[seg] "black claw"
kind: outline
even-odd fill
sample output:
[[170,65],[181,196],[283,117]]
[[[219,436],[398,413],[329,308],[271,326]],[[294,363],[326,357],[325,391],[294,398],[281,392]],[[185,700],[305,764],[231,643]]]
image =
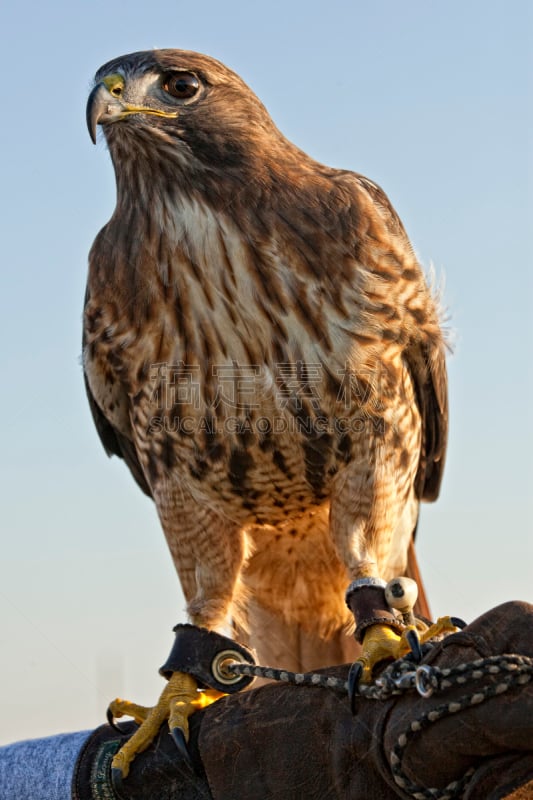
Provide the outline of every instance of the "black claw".
[[116,767],[111,767],[111,778],[114,790],[119,797],[123,797],[123,792],[124,788],[122,770]]
[[109,706],[106,713],[106,717],[109,725],[115,730],[123,735],[126,733],[115,721],[110,707]]
[[356,698],[358,691],[359,682],[364,668],[360,662],[354,662],[350,669],[348,677],[348,695],[351,711],[354,716],[356,713]]
[[463,629],[468,625],[465,621],[458,617],[452,616],[450,620],[454,626],[462,630]]
[[187,746],[184,733],[181,727],[173,727],[170,732],[177,748],[184,763],[188,765],[193,770],[193,765]]
[[413,629],[413,630],[408,631],[406,637],[411,650],[412,655],[415,663],[419,663],[422,659],[422,651],[419,638],[417,631]]

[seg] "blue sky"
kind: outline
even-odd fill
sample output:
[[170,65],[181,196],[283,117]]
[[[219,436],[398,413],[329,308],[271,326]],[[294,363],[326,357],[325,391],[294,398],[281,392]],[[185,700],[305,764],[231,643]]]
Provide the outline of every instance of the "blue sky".
[[0,294],[0,340],[2,344],[2,556],[0,560],[1,647],[0,652],[0,741],[90,727],[102,721],[107,701],[118,694],[151,704],[162,685],[156,671],[170,650],[172,625],[184,618],[182,596],[152,504],[137,489],[123,464],[106,458],[92,425],[84,394],[80,362],[81,317],[88,247],[114,207],[114,177],[103,142],[93,148],[85,127],[85,103],[95,69],[117,55],[154,46],[193,49],[218,57],[238,72],[259,95],[284,133],[318,160],[362,172],[383,186],[402,218],[422,262],[442,277],[456,351],[449,361],[451,420],[449,454],[441,499],[423,509],[418,552],[434,612],[472,618],[500,601],[517,598],[532,601],[531,493],[532,201],[531,189],[532,22],[529,2],[403,0],[250,3],[239,0],[193,2],[50,2],[3,5],[0,14],[3,90],[1,142],[2,290]]

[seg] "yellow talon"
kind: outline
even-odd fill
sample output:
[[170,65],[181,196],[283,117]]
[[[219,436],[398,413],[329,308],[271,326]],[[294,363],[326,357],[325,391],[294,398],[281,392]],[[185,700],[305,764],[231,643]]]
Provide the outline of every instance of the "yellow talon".
[[114,719],[118,719],[123,716],[127,716],[132,717],[137,724],[142,724],[146,719],[151,709],[148,707],[142,706],[120,698],[117,698],[109,704],[109,711]]
[[458,628],[452,621],[450,616],[446,616],[442,617],[439,617],[436,622],[429,626],[425,631],[421,632],[420,637],[421,643],[424,643],[431,639],[443,634],[452,633],[458,630]]
[[395,660],[405,655],[412,649],[408,640],[409,632],[417,631],[421,645],[441,634],[451,633],[457,630],[450,617],[442,617],[428,627],[424,622],[417,621],[416,625],[409,625],[402,631],[401,635],[395,632],[390,626],[382,624],[372,625],[365,633],[362,644],[362,655],[354,662],[362,664],[361,682],[366,683],[371,682],[373,668],[379,662],[385,660]]
[[198,691],[197,682],[191,675],[175,671],[170,677],[155,707],[146,707],[118,698],[111,703],[109,707],[114,717],[131,716],[141,726],[113,757],[111,768],[120,770],[123,778],[127,777],[132,762],[137,754],[147,749],[156,737],[162,724],[167,720],[171,730],[178,728],[182,731],[186,742],[189,737],[188,718],[195,712],[222,697],[223,693],[213,690]]
[[355,661],[362,665],[361,682],[366,683],[372,681],[372,672],[375,665],[379,662],[386,659],[397,658],[409,649],[409,645],[404,641],[404,634],[400,635],[395,632],[390,626],[381,624],[375,624],[368,629],[363,638],[361,656]]
[[221,698],[227,696],[227,694],[214,689],[204,689],[206,690],[199,691],[196,699],[192,703],[196,710],[200,710],[206,707]]

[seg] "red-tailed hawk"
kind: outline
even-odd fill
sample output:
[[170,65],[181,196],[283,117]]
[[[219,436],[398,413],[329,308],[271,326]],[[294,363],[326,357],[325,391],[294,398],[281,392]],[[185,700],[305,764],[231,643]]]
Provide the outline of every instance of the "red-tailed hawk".
[[361,578],[390,578],[405,572],[420,500],[435,500],[440,487],[448,429],[445,346],[436,305],[400,220],[382,190],[364,176],[319,164],[282,136],[258,98],[233,71],[207,56],[181,50],[154,50],[117,58],[98,70],[86,113],[92,138],[101,124],[116,172],[117,202],[112,218],[98,235],[91,250],[84,318],[83,360],[91,410],[106,452],[123,457],[141,488],[152,496],[184,591],[191,622],[212,629],[224,624],[229,614],[251,629],[251,643],[287,667],[308,668],[336,659],[324,644],[314,653],[297,649],[301,635],[316,645],[333,636],[339,661],[345,654],[339,633],[350,616],[343,596],[349,582]]

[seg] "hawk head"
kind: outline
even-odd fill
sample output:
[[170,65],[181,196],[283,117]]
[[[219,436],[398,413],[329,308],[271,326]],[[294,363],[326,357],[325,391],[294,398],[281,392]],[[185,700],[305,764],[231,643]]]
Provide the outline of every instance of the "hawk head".
[[150,173],[153,181],[156,174],[175,173],[177,167],[196,182],[214,177],[238,180],[241,184],[253,175],[256,181],[265,166],[265,160],[275,164],[277,154],[286,158],[289,151],[297,149],[286,140],[275,126],[264,106],[239,76],[215,59],[189,51],[167,49],[134,53],[112,60],[98,70],[87,107],[87,122],[91,138],[96,141],[97,125],[102,126],[116,169],[120,161],[120,172],[136,167]]

